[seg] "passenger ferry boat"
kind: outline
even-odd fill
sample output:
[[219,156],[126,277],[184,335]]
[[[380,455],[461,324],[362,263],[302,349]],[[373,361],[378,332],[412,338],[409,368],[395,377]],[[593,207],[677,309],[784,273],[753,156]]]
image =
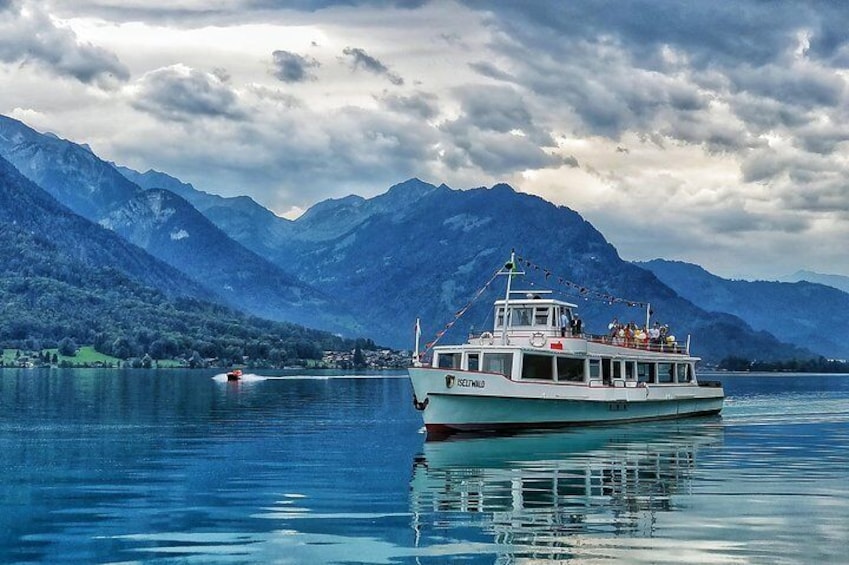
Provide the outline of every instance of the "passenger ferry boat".
[[[699,358],[690,354],[689,339],[683,344],[671,339],[661,342],[571,332],[572,321],[576,320],[576,304],[550,298],[550,292],[511,290],[512,279],[516,275],[514,255],[499,274],[507,275],[507,289],[504,299],[494,301],[494,331],[470,336],[465,344],[433,347],[430,366],[423,365],[419,354],[418,331],[413,363],[409,371],[414,393],[413,403],[422,413],[428,434],[441,434],[459,431],[507,430],[601,423],[678,418],[690,416],[718,414],[723,406],[724,392],[719,382],[698,382],[694,367]],[[564,318],[570,322],[563,336],[561,322]]]

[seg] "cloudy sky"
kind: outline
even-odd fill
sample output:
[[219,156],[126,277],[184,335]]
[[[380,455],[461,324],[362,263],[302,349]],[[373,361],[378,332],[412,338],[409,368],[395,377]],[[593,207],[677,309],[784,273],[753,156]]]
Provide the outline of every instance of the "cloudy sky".
[[152,168],[172,174],[204,190],[228,196],[246,194],[279,214],[292,217],[320,200],[354,193],[370,197],[412,176],[465,189],[502,182],[578,211],[604,233],[626,259],[670,258],[698,263],[723,277],[772,278],[803,268],[849,276],[849,138],[849,5],[841,1],[556,1],[202,0],[0,0],[0,112],[73,141],[88,143],[99,156],[143,171]]

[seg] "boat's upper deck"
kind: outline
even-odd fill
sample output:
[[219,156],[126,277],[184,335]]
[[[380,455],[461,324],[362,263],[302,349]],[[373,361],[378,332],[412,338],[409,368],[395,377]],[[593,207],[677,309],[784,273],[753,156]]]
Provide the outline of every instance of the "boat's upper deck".
[[689,355],[689,343],[680,343],[672,336],[660,335],[649,328],[626,325],[615,328],[607,334],[593,334],[586,332],[581,319],[576,312],[577,304],[546,297],[540,291],[517,298],[495,301],[493,331],[469,336],[469,345],[516,345],[584,353],[597,352],[608,352],[613,348],[626,348],[655,353]]

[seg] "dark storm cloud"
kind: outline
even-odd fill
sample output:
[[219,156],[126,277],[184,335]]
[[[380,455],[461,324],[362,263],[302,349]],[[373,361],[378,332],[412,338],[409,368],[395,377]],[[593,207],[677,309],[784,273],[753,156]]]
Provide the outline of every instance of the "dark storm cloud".
[[238,108],[236,94],[215,75],[181,67],[169,67],[148,73],[140,80],[139,91],[132,103],[134,107],[166,120],[186,121],[198,117],[219,117],[233,119],[240,118],[243,114]]
[[[571,107],[588,131],[616,138],[626,129],[645,130],[657,127],[652,122],[662,115],[665,121],[675,121],[682,113],[702,111],[711,99],[726,99],[734,113],[759,131],[765,121],[806,123],[806,109],[845,105],[847,85],[835,66],[841,60],[849,59],[849,8],[838,2],[809,3],[804,1],[770,2],[747,0],[731,3],[713,3],[697,1],[663,2],[640,0],[625,3],[611,0],[559,3],[532,1],[519,3],[497,0],[487,4],[492,24],[506,39],[494,39],[493,48],[514,61],[515,82]],[[478,64],[473,68],[486,76],[508,80],[492,64]],[[687,142],[699,142],[686,124],[668,129],[687,132]],[[770,108],[764,101],[771,99],[780,103]],[[759,106],[769,111],[765,114],[758,111]]]
[[311,12],[333,7],[362,6],[368,6],[379,8],[395,7],[405,9],[414,9],[426,4],[429,0],[245,0],[245,7],[255,9],[287,9]]
[[418,92],[409,96],[403,96],[392,94],[387,94],[379,98],[388,109],[403,114],[427,120],[435,117],[439,114],[438,100],[437,96],[433,94],[424,92]]
[[[116,22],[141,22],[179,28],[197,28],[206,25],[214,25],[264,22],[276,12],[298,12],[310,16],[329,10],[351,8],[373,9],[394,8],[405,10],[413,10],[427,4],[427,0],[217,0],[199,2],[151,0],[143,3],[138,1],[124,5],[113,0],[112,4],[97,0],[50,0],[51,8],[63,16],[90,16]],[[0,0],[0,8],[3,4],[9,0]]]
[[736,90],[749,92],[757,96],[773,99],[802,108],[828,106],[832,107],[840,104],[845,90],[845,82],[830,69],[823,67],[796,67],[780,64],[773,64],[754,68],[745,63],[729,71],[729,76]]
[[[849,39],[845,32],[849,18],[843,2],[812,3],[804,0],[777,2],[754,0],[715,3],[698,0],[663,2],[652,0],[634,0],[624,3],[618,0],[590,0],[567,2],[551,2],[544,0],[532,0],[519,3],[508,0],[496,0],[487,3],[487,7],[495,16],[501,26],[539,47],[557,37],[573,40],[590,38],[611,37],[644,62],[656,61],[658,46],[669,45],[682,49],[690,55],[691,64],[700,68],[717,65],[723,66],[745,61],[754,66],[766,65],[782,53],[791,37],[801,28],[815,31],[810,48],[817,58],[833,57]],[[466,2],[474,7],[476,2]]]
[[404,81],[400,76],[392,72],[388,67],[378,60],[368,54],[361,48],[346,47],[343,52],[350,60],[351,67],[354,69],[362,68],[377,75],[385,76],[389,81],[396,85],[403,85]]
[[113,53],[89,43],[81,43],[74,32],[69,29],[57,27],[48,15],[37,6],[31,6],[25,11],[15,4],[7,1],[0,5],[0,61],[13,64],[36,65],[60,76],[71,77],[83,83],[96,85],[102,87],[111,87],[128,80],[130,75],[128,70]]
[[481,75],[490,78],[503,81],[511,82],[515,82],[515,77],[504,71],[498,68],[492,63],[484,61],[472,63],[468,66]]
[[827,124],[813,123],[797,129],[797,145],[806,151],[823,155],[828,155],[838,150],[840,144],[849,140],[849,127],[845,123],[835,124],[831,123]]
[[740,207],[733,207],[716,211],[706,211],[698,215],[699,219],[715,233],[727,236],[741,236],[757,232],[770,231],[786,233],[801,233],[812,227],[809,219],[798,214],[790,214],[780,215],[751,213]]
[[577,160],[573,157],[563,157],[547,153],[526,137],[473,128],[452,132],[452,147],[443,160],[448,167],[455,169],[470,167],[478,168],[496,177],[514,173],[518,171],[561,167],[559,166],[577,167]]
[[287,51],[281,50],[277,50],[272,53],[274,69],[272,74],[281,81],[289,83],[302,82],[315,79],[314,75],[310,73],[310,69],[319,67],[320,63],[315,59]]
[[455,93],[462,103],[462,114],[449,128],[455,132],[460,128],[472,127],[501,133],[520,132],[541,146],[552,146],[556,144],[548,131],[537,126],[527,102],[517,90],[511,87],[474,85],[455,89]]
[[577,167],[577,161],[573,156],[565,157],[550,154],[542,148],[555,146],[556,142],[547,130],[537,126],[525,100],[514,88],[503,86],[488,86],[474,85],[455,89],[455,94],[461,102],[461,112],[458,117],[442,124],[440,129],[450,141],[452,148],[443,160],[451,168],[457,169],[474,166],[494,175],[508,174],[524,170],[564,166]]

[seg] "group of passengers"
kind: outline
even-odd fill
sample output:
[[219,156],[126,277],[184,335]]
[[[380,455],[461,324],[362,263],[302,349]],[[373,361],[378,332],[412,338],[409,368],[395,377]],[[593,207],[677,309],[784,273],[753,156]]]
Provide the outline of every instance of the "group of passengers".
[[616,317],[608,326],[608,336],[614,345],[639,346],[643,346],[647,344],[653,344],[658,346],[675,344],[675,337],[669,334],[669,329],[668,325],[655,322],[651,327],[645,328],[638,326],[633,321],[626,324],[620,323]]

